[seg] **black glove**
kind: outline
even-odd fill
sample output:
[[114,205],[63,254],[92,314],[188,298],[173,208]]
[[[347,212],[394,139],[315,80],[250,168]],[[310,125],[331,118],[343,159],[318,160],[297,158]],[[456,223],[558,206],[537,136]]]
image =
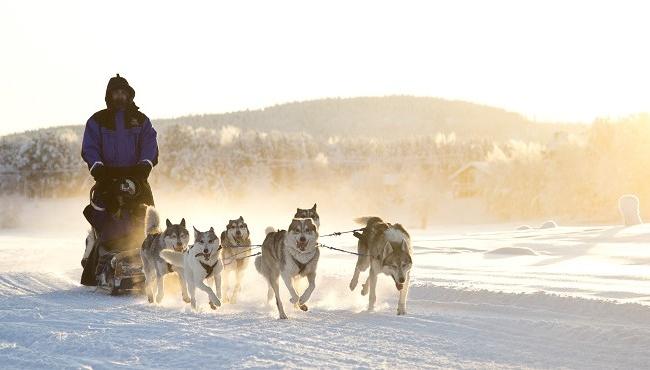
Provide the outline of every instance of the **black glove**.
[[135,171],[137,176],[144,180],[147,180],[150,174],[152,169],[151,165],[147,162],[141,162],[135,166]]
[[107,175],[107,170],[105,166],[103,164],[99,163],[95,165],[94,165],[91,170],[90,172],[91,176],[95,179],[96,182],[100,182],[106,179],[108,174]]

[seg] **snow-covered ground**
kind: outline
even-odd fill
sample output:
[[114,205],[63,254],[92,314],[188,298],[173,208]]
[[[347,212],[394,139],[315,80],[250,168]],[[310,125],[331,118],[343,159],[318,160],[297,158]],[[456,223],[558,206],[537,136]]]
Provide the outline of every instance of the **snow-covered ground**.
[[[650,368],[650,224],[626,228],[615,226],[565,227],[516,231],[513,225],[473,227],[469,226],[412,231],[415,248],[413,278],[407,316],[395,316],[397,294],[388,277],[380,278],[379,309],[373,313],[364,312],[366,298],[346,288],[355,264],[355,257],[323,249],[316,289],[307,313],[288,308],[289,320],[278,321],[275,308],[264,305],[266,286],[251,265],[245,283],[246,294],[237,305],[226,305],[215,312],[209,309],[205,295],[199,292],[201,310],[193,313],[182,301],[170,275],[168,293],[162,305],[150,305],[140,296],[111,297],[78,284],[79,262],[83,247],[83,229],[38,231],[22,228],[0,232],[0,368],[188,368],[332,367],[393,368]],[[354,239],[344,236],[321,240],[333,246],[351,248]]]

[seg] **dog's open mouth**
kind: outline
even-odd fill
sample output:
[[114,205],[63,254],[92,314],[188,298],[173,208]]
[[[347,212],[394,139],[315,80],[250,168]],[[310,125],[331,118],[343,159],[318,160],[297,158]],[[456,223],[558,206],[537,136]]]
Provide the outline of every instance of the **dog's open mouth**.
[[301,242],[302,241],[298,241],[296,244],[298,248],[302,251],[305,251],[307,247],[308,243],[307,241]]
[[403,283],[396,283],[398,282],[395,283],[397,290],[401,291],[403,289],[404,285]]
[[198,253],[194,256],[196,257],[203,256],[206,262],[207,261],[208,261],[211,255],[211,253]]

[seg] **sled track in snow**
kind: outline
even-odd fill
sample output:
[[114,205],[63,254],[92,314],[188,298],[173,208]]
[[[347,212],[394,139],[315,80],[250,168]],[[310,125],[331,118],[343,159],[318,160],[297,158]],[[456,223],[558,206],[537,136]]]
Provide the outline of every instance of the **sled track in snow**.
[[[644,368],[650,361],[650,307],[637,304],[623,304],[542,294],[513,294],[442,288],[418,281],[412,286],[408,317],[395,316],[395,297],[379,294],[380,310],[374,313],[360,312],[358,308],[331,308],[331,299],[315,294],[312,309],[306,313],[289,310],[290,321],[277,321],[274,307],[266,307],[257,296],[238,305],[227,305],[215,312],[208,310],[203,299],[201,312],[191,312],[175,294],[168,295],[163,306],[149,305],[143,297],[111,297],[77,285],[64,275],[8,272],[0,278],[0,360],[4,368],[47,367],[64,368],[88,366],[94,368],[130,366],[135,368],[218,367],[311,367],[484,368],[559,367],[582,368]],[[337,287],[345,287],[347,280],[339,277],[328,276],[328,282]]]

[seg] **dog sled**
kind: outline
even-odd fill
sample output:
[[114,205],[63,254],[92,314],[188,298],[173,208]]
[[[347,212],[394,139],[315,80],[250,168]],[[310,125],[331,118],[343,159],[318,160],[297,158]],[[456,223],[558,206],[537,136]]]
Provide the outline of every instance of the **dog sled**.
[[[143,180],[132,174],[132,168],[112,169],[113,173],[105,182],[95,184],[90,192],[90,205],[84,210],[84,214],[94,228],[91,232],[95,237],[89,255],[82,260],[83,271],[81,279],[82,284],[88,286],[94,286],[113,295],[144,292],[145,277],[143,272],[140,251],[144,238],[144,219],[147,205],[152,205],[153,201],[149,185]],[[96,230],[107,230],[112,227],[119,227],[123,230],[127,230],[126,235],[119,238],[106,240],[102,236],[102,232]],[[98,205],[98,199],[103,199],[102,205]]]
[[100,258],[96,271],[96,286],[100,289],[107,291],[112,295],[117,295],[129,293],[134,293],[139,294],[144,292],[144,287],[145,277],[142,268],[142,264],[138,248],[116,253],[108,253]]

